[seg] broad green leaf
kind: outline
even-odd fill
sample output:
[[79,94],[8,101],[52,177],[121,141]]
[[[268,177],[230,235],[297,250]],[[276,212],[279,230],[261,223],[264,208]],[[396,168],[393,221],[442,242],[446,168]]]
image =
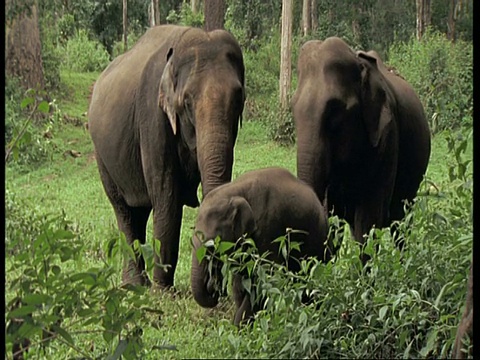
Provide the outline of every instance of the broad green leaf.
[[161,243],[162,242],[158,239],[154,239],[153,242],[154,244],[153,249],[155,254],[160,255]]
[[439,293],[434,303],[434,305],[438,310],[439,304],[446,289],[451,283],[452,282],[447,282],[442,288]]
[[10,311],[12,312],[7,313],[7,318],[11,319],[14,318],[19,317],[23,317],[27,315],[32,314],[37,308],[37,306],[33,305],[25,305]]
[[63,338],[71,345],[75,345],[72,337],[66,330],[59,326],[55,324],[52,324],[51,326],[53,331],[58,334]]
[[49,113],[50,107],[47,101],[42,101],[38,106],[38,110],[42,112],[43,113]]
[[206,247],[202,245],[202,246],[199,247],[196,252],[196,256],[199,263],[201,263],[203,260],[206,254]]
[[379,314],[379,319],[381,322],[384,318],[389,308],[389,306],[388,305],[385,305],[380,309]]
[[74,282],[78,281],[83,280],[84,283],[88,285],[94,285],[97,279],[97,274],[89,272],[83,272],[81,273],[77,273],[72,275],[70,278],[71,281]]
[[301,326],[302,329],[306,324],[307,322],[307,315],[305,311],[302,311],[300,314],[299,318],[299,322]]
[[50,296],[43,294],[28,294],[24,296],[22,300],[25,304],[34,305],[46,304],[50,299]]
[[251,293],[251,287],[252,283],[250,278],[245,278],[243,279],[242,280],[242,285],[247,292],[250,293]]
[[235,246],[235,244],[231,242],[220,242],[219,247],[218,245],[218,250],[217,250],[219,254],[223,254],[230,249]]
[[427,342],[425,346],[420,350],[420,354],[423,358],[427,357],[434,347],[437,339],[437,329],[434,329],[430,331],[427,337]]
[[34,103],[34,98],[32,97],[27,97],[23,99],[21,103],[21,108],[23,109],[29,105]]
[[110,259],[112,258],[113,253],[115,246],[116,248],[117,243],[117,239],[116,238],[112,238],[108,241],[107,246],[107,258]]

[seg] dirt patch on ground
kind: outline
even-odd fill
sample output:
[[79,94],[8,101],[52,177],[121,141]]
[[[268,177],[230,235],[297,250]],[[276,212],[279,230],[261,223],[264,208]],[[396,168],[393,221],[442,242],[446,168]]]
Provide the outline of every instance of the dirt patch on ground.
[[44,182],[45,181],[49,181],[53,180],[58,177],[58,176],[54,174],[50,174],[43,177]]
[[86,164],[87,166],[91,164],[91,163],[96,161],[94,152],[87,154],[87,159]]

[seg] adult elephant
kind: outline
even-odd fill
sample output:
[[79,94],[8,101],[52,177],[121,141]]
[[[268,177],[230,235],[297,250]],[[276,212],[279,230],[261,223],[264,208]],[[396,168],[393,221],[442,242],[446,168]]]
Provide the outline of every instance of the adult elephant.
[[[154,282],[163,288],[173,286],[175,269],[177,264],[183,205],[198,207],[197,190],[200,180],[204,196],[216,187],[231,180],[235,141],[244,103],[244,68],[242,52],[236,40],[224,29],[207,32],[196,28],[167,25],[150,28],[128,52],[116,58],[100,76],[94,87],[89,110],[89,126],[101,179],[106,193],[114,209],[119,227],[130,245],[136,239],[145,243],[147,221],[153,208],[154,237],[161,242],[160,253],[155,255]],[[122,277],[125,283],[150,285],[143,258],[137,254],[137,259],[131,259],[124,264]]]
[[[331,257],[331,247],[326,243],[328,227],[325,209],[311,188],[298,179],[286,169],[275,167],[255,170],[246,173],[236,179],[213,190],[205,197],[200,206],[196,222],[193,243],[191,283],[194,300],[203,307],[213,307],[217,305],[220,293],[215,285],[223,281],[219,270],[220,264],[218,260],[213,262],[212,271],[208,271],[209,265],[207,261],[198,262],[197,251],[204,242],[219,236],[223,241],[236,242],[245,234],[254,241],[260,255],[269,252],[268,259],[279,263],[286,262],[279,253],[279,244],[272,241],[286,234],[287,228],[304,231],[291,233],[290,240],[301,243],[300,251],[292,251],[287,263],[291,271],[300,271],[298,259],[305,257],[315,257],[319,260],[328,261]],[[251,303],[250,295],[242,285],[245,274],[235,274],[233,278],[233,295],[237,308],[234,319],[235,326],[247,321],[263,306],[263,300],[258,301],[256,305]]]
[[[297,176],[313,187],[318,197],[328,208],[347,221],[352,228],[354,237],[360,244],[364,244],[364,236],[373,226],[384,227],[404,217],[404,201],[413,202],[427,167],[430,155],[430,133],[421,102],[411,86],[399,76],[387,70],[376,52],[354,52],[341,38],[331,37],[323,41],[313,40],[304,44],[299,55],[298,64],[298,86],[291,102],[297,134]],[[363,264],[368,260],[368,256],[362,255]]]

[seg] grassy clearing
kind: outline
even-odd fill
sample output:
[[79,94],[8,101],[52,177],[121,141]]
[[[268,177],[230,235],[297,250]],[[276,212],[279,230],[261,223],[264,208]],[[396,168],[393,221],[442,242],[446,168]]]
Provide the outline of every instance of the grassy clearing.
[[[185,208],[181,234],[179,261],[176,273],[176,293],[151,293],[145,305],[162,310],[162,315],[145,314],[144,321],[158,324],[158,328],[144,327],[143,340],[145,351],[141,357],[146,359],[169,358],[173,359],[190,358],[258,357],[267,358],[278,354],[286,333],[281,332],[287,328],[269,327],[263,320],[250,332],[238,332],[231,324],[234,309],[231,299],[225,298],[217,308],[209,310],[198,307],[190,293],[190,266],[191,256],[190,239],[197,209]],[[13,168],[6,167],[6,188],[39,214],[62,214],[71,221],[86,244],[81,262],[68,263],[64,271],[78,271],[100,265],[105,257],[105,243],[118,233],[112,208],[105,195],[98,175],[89,134],[84,127],[65,124],[54,131],[56,148],[53,160],[26,174],[17,174]],[[436,225],[429,215],[437,212],[448,220],[450,208],[457,206],[455,198],[448,193],[459,184],[449,181],[448,170],[456,164],[453,155],[449,153],[446,139],[449,133],[440,133],[433,138],[431,159],[426,178],[433,182],[444,195],[420,202],[421,211],[427,215],[414,218],[418,225],[412,236],[412,249],[406,258],[410,265],[398,266],[398,255],[392,246],[386,244],[376,260],[373,308],[377,315],[381,306],[395,301],[393,291],[381,274],[397,274],[408,268],[404,283],[398,282],[405,292],[422,280],[433,289],[442,288],[457,270],[455,275],[439,299],[438,309],[445,302],[450,313],[442,320],[435,342],[447,340],[446,352],[455,331],[454,325],[461,309],[470,255],[466,252],[471,246],[471,221],[466,220],[461,224],[443,237],[430,238]],[[270,166],[282,166],[295,173],[296,154],[294,147],[282,147],[269,140],[266,126],[260,122],[244,122],[235,149],[234,178],[249,170]],[[372,283],[353,281],[352,270],[356,266],[350,262],[356,257],[356,247],[347,242],[334,269],[324,272],[325,293],[339,291],[338,297],[345,296],[353,309],[360,307],[356,301],[364,298],[363,287],[373,289]],[[59,108],[66,114],[80,118],[87,111],[89,88],[98,74],[69,74],[62,75],[69,85],[66,100],[59,101]],[[94,326],[87,329],[72,325],[76,346],[88,354],[99,354],[107,350]],[[32,352],[32,358],[71,358],[79,355],[78,351],[61,343],[46,349],[45,353]],[[339,357],[364,357],[360,350],[366,343],[332,343],[336,349],[341,348],[345,350]],[[326,327],[338,316],[326,311],[323,318],[311,317]],[[464,158],[472,160],[472,138],[470,138]],[[422,296],[438,298],[438,293],[428,294],[428,288],[422,293],[422,285],[418,288]],[[76,158],[64,154],[69,150],[79,151],[82,155]],[[424,261],[431,261],[430,272],[424,273]],[[352,293],[346,297],[347,289],[334,289],[344,283]],[[266,316],[265,321],[275,324],[275,317]],[[408,305],[413,315],[417,308],[413,303]],[[118,261],[116,282],[119,283],[120,265]],[[446,253],[450,239],[455,247]],[[461,259],[446,258],[460,253]],[[456,240],[448,238],[453,232],[457,234]],[[459,209],[462,216],[470,209]],[[426,182],[420,191],[429,190]],[[406,349],[400,349],[394,354],[405,353]],[[149,223],[149,239],[153,236]],[[442,267],[446,269],[440,273],[435,270]],[[14,274],[7,274],[7,283]],[[147,351],[156,345],[160,349]],[[457,239],[466,234],[467,240]],[[294,333],[298,330],[294,327],[289,332]],[[6,293],[7,299],[13,295]],[[383,325],[376,324],[378,330]],[[177,350],[169,350],[172,345]],[[388,319],[384,312],[382,318]]]

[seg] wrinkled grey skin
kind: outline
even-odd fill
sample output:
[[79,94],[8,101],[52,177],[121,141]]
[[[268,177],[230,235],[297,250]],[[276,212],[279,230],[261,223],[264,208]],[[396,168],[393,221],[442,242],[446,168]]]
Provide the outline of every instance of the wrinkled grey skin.
[[[307,256],[313,256],[320,260],[328,261],[331,257],[330,247],[325,244],[328,228],[326,213],[322,205],[311,188],[299,180],[286,169],[274,167],[247,172],[230,183],[221,186],[211,191],[203,200],[197,217],[193,239],[193,245],[191,282],[194,299],[203,307],[215,307],[218,302],[219,294],[212,285],[221,281],[221,275],[217,272],[214,279],[210,278],[207,268],[207,262],[198,263],[196,253],[203,241],[220,237],[223,241],[236,242],[244,233],[255,242],[260,254],[270,251],[269,259],[279,263],[285,261],[278,253],[278,243],[271,242],[286,234],[286,228],[305,231],[309,234],[291,234],[291,240],[301,242],[301,253],[293,252],[292,255],[298,259]],[[250,319],[263,305],[252,307],[249,295],[242,286],[242,275],[235,275],[233,282],[233,294],[237,309],[234,320],[235,326]],[[299,271],[299,263],[293,259],[287,264],[292,271]]]
[[[244,102],[244,66],[241,50],[236,40],[226,31],[218,30],[207,33],[200,29],[167,25],[150,28],[131,50],[115,59],[101,75],[95,85],[89,110],[89,126],[101,179],[106,193],[114,209],[119,227],[130,245],[136,238],[144,244],[148,217],[153,209],[154,238],[161,241],[160,256],[155,255],[155,262],[169,267],[155,266],[153,276],[155,283],[164,288],[173,286],[175,269],[177,264],[183,205],[198,207],[197,191],[200,180],[204,196],[216,187],[230,181],[237,133]],[[124,265],[123,278],[124,283],[150,284],[142,256],[135,261],[131,260]]]
[[[354,237],[360,244],[364,243],[364,234],[368,233],[372,226],[384,227],[404,217],[403,199],[410,201],[414,199],[428,164],[430,153],[430,133],[421,102],[410,85],[400,77],[388,71],[375,52],[355,52],[341,39],[332,36],[324,41],[309,41],[302,46],[298,61],[298,86],[292,100],[292,107],[297,135],[297,176],[313,187],[318,197],[327,208],[346,220],[353,229]],[[364,264],[368,260],[368,256],[362,256]]]

